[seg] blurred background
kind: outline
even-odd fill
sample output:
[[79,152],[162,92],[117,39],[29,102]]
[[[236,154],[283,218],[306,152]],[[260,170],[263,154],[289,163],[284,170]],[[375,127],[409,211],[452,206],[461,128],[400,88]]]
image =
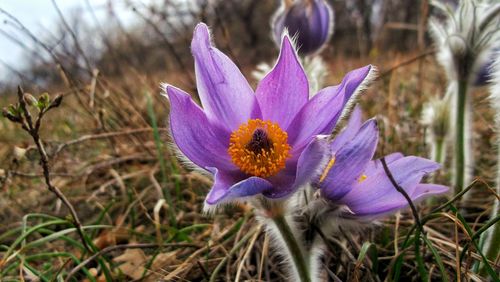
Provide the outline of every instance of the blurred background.
[[[0,38],[1,89],[5,92],[20,83],[43,88],[62,82],[55,65],[60,64],[68,74],[79,79],[88,79],[94,69],[109,76],[120,76],[129,68],[140,69],[142,74],[191,71],[192,65],[188,47],[194,25],[200,21],[207,22],[212,28],[220,49],[229,53],[241,66],[250,66],[256,62],[265,61],[275,56],[277,51],[271,39],[270,18],[279,5],[279,1],[252,1],[164,0],[138,1],[75,0],[63,1],[42,0],[38,1],[2,1],[0,17],[1,21]],[[424,46],[425,21],[429,11],[427,5],[421,6],[420,2],[399,0],[348,0],[344,1],[330,1],[335,12],[335,31],[330,44],[323,54],[329,59],[341,56],[376,59],[382,51],[412,52]]]

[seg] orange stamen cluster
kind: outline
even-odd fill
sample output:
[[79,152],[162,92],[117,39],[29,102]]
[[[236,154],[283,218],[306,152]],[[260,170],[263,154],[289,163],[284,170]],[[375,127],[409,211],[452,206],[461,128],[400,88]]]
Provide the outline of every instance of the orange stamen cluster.
[[288,137],[286,132],[281,129],[278,124],[270,121],[265,121],[258,119],[252,119],[241,126],[231,134],[228,152],[231,157],[233,163],[238,166],[240,170],[247,174],[264,178],[272,176],[276,174],[284,168],[286,160],[292,155],[290,153],[291,147],[287,142]]

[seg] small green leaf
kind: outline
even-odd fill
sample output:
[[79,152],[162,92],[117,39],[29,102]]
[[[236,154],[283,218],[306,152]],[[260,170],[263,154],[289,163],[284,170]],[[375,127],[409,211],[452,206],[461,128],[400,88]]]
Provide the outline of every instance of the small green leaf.
[[365,242],[362,247],[358,256],[357,262],[360,266],[363,262],[367,255],[369,255],[368,256],[372,263],[372,270],[374,274],[378,273],[378,253],[377,246],[374,244],[370,242]]
[[50,99],[49,94],[45,92],[40,97],[38,101],[37,106],[40,111],[42,111],[49,107],[50,103]]

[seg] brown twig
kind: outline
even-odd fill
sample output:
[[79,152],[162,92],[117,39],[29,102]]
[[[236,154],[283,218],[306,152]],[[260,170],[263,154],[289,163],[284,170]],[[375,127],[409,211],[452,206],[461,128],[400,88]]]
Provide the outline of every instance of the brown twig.
[[427,56],[432,55],[437,51],[433,49],[426,51],[417,55],[390,68],[381,72],[377,79],[380,79],[388,75],[389,75],[395,70],[403,66],[410,64],[423,58]]
[[[114,132],[109,132],[97,134],[85,135],[77,139],[72,140],[65,143],[60,144],[56,149],[53,154],[54,156],[58,154],[64,149],[69,146],[81,143],[90,140],[109,138],[118,136],[123,135],[130,135],[140,133],[144,133],[153,131],[153,129],[151,128],[140,128],[136,129],[131,129],[122,131]],[[158,130],[161,132],[167,132],[167,128],[159,128]]]
[[73,223],[80,237],[85,248],[91,253],[94,253],[85,239],[85,236],[83,231],[81,222],[78,217],[76,211],[72,205],[62,192],[55,186],[51,182],[49,160],[44,146],[40,138],[39,131],[43,115],[52,107],[50,106],[45,109],[41,109],[35,122],[33,122],[33,119],[28,109],[24,96],[24,90],[18,85],[18,92],[19,108],[21,112],[21,120],[20,122],[24,130],[28,132],[32,138],[36,146],[40,156],[40,164],[43,170],[43,176],[48,189],[58,197],[68,209],[73,219]]
[[142,13],[134,6],[132,6],[132,11],[143,20],[146,24],[152,28],[154,32],[158,35],[163,42],[170,53],[173,57],[177,65],[182,69],[186,76],[190,85],[196,85],[195,80],[192,76],[192,74],[182,59],[179,53],[175,48],[168,38],[154,22],[148,17]]

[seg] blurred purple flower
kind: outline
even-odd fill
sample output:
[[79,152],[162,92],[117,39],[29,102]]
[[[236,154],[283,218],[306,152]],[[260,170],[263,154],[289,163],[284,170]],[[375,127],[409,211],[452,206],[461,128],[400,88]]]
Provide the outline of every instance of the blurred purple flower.
[[495,56],[500,52],[500,47],[496,47],[491,50],[486,59],[481,61],[481,65],[478,70],[476,74],[476,79],[474,82],[474,86],[484,86],[490,83],[490,81],[492,78],[492,71],[493,64],[496,58]]
[[[398,210],[407,206],[408,202],[402,194],[396,190],[386,173],[380,160],[372,160],[378,141],[378,129],[376,121],[372,119],[362,124],[360,108],[356,108],[346,127],[333,141],[329,147],[331,156],[326,168],[317,182],[322,197],[326,198],[329,204],[340,207],[345,207],[344,217],[357,217],[372,219]],[[394,153],[385,157],[389,170],[398,184],[403,188],[413,201],[420,200],[434,194],[439,194],[448,191],[448,187],[435,184],[424,184],[420,183],[424,175],[431,173],[440,168],[440,165],[430,160],[413,156],[404,157],[401,153]]]
[[269,198],[281,198],[293,193],[297,188],[309,182],[316,175],[325,156],[326,141],[314,136],[331,133],[344,107],[359,91],[362,85],[370,76],[372,66],[366,66],[348,73],[340,85],[325,88],[309,100],[309,88],[307,78],[288,36],[283,37],[281,51],[276,65],[262,80],[254,92],[240,71],[230,59],[211,44],[208,27],[204,24],[199,24],[195,29],[191,47],[194,58],[198,93],[203,107],[199,107],[187,93],[170,85],[164,86],[170,102],[170,125],[173,138],[181,153],[196,165],[214,174],[214,184],[206,199],[207,205],[212,205],[254,195],[261,194]]
[[272,30],[275,42],[279,44],[286,27],[290,35],[297,37],[298,52],[302,55],[309,55],[322,49],[329,40],[333,31],[334,22],[333,21],[334,15],[332,9],[325,0],[284,0],[281,6],[275,14],[271,22]]

